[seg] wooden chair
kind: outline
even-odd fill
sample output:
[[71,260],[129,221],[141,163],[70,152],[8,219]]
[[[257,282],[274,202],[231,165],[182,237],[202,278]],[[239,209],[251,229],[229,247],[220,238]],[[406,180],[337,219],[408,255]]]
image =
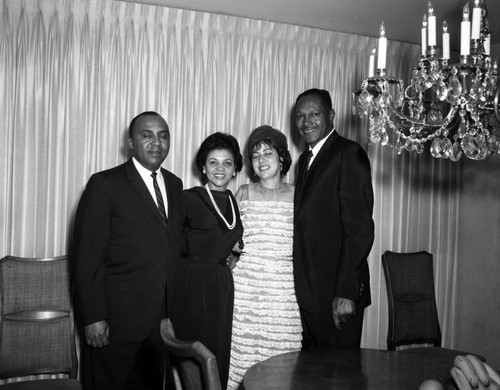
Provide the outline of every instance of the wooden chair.
[[[387,251],[382,255],[382,262],[386,281],[389,311],[389,321],[387,337],[387,350],[402,349],[415,346],[419,348],[404,349],[412,353],[451,355],[470,353],[463,351],[441,348],[441,331],[438,316],[435,294],[433,263],[433,255],[425,251],[411,253],[398,253]],[[423,349],[421,346],[432,347]],[[484,361],[484,357],[477,355]]]
[[69,259],[65,256],[46,258],[26,258],[7,256],[0,260],[0,379],[8,383],[0,386],[4,390],[25,389],[82,389],[77,379],[77,362],[74,333],[74,322],[70,296]]
[[171,363],[178,368],[181,385],[183,390],[221,390],[221,386],[216,359],[212,352],[205,347],[200,341],[189,342],[180,340],[175,337],[173,326],[170,320],[167,318],[162,320],[161,325],[161,336],[170,355]]

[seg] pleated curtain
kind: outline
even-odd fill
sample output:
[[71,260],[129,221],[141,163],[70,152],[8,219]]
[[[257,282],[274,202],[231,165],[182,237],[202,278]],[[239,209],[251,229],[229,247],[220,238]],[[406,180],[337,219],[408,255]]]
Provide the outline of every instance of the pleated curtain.
[[[420,156],[367,144],[368,122],[352,114],[351,95],[368,75],[368,60],[375,38],[242,18],[108,0],[0,0],[0,136],[0,256],[55,256],[69,253],[75,212],[82,191],[92,173],[118,165],[129,157],[126,141],[128,124],[135,115],[146,110],[158,111],[167,121],[171,131],[171,151],[163,166],[182,178],[186,188],[201,183],[193,164],[196,151],[204,138],[217,130],[235,135],[243,148],[251,129],[267,123],[288,135],[293,162],[305,148],[292,126],[292,109],[296,95],[309,88],[324,88],[331,92],[336,113],[335,126],[339,133],[360,143],[367,151],[371,161],[376,204],[374,212],[376,238],[369,260],[371,270],[373,305],[366,311],[362,346],[385,349],[387,326],[387,299],[380,257],[385,250],[402,251],[426,250],[434,254],[436,287],[444,345],[453,345],[455,336],[457,223],[459,204],[459,168],[448,161],[435,160],[426,153]],[[408,78],[419,54],[419,46],[389,41],[388,73]],[[234,191],[249,180],[245,169],[229,187]],[[293,183],[297,169],[294,164],[286,180]]]

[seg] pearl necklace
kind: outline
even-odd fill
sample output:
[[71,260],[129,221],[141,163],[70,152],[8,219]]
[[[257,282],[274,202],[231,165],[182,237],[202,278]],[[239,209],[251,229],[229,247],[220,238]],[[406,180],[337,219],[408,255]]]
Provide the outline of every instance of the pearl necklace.
[[232,224],[229,224],[220,210],[214,199],[212,194],[207,184],[206,183],[205,188],[214,207],[216,211],[228,228],[230,230],[231,230],[235,227],[236,223],[236,218],[235,211],[233,203],[231,196],[229,196],[229,200],[231,205],[232,214],[232,218],[233,220]]
[[271,188],[265,187],[262,185],[260,181],[258,182],[257,183],[257,190],[262,193],[268,192],[275,192],[279,193],[283,192],[284,188],[282,182],[279,187],[275,188]]

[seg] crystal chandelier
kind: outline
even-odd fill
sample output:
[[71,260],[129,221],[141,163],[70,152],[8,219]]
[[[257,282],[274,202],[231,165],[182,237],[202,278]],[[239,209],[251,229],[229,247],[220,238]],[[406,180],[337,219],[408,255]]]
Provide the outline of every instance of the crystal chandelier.
[[353,113],[362,116],[369,116],[369,138],[371,143],[377,143],[394,148],[400,154],[403,149],[423,153],[425,144],[429,142],[431,155],[436,158],[447,158],[457,162],[463,155],[474,160],[481,160],[491,155],[500,154],[500,81],[497,61],[492,62],[490,55],[490,38],[485,1],[475,0],[472,12],[472,27],[469,17],[469,5],[464,6],[461,29],[460,63],[450,63],[449,35],[446,21],[443,22],[442,46],[442,57],[437,57],[436,34],[436,19],[432,4],[428,2],[428,14],[424,16],[422,28],[422,53],[418,63],[413,69],[410,85],[405,88],[402,80],[386,76],[386,62],[387,40],[382,22],[378,47],[377,76],[374,75],[375,47],[370,57],[369,77],[363,81],[360,89],[353,94]]

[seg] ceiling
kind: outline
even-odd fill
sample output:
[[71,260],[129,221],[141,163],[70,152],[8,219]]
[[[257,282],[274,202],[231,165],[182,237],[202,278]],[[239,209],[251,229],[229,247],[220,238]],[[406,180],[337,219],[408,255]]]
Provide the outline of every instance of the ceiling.
[[[360,34],[367,36],[378,37],[380,24],[383,20],[386,28],[386,35],[389,39],[419,44],[423,14],[427,12],[427,0],[282,0],[126,0],[121,0],[142,3],[250,18],[343,32]],[[467,2],[463,0],[433,0],[433,6],[437,17],[438,45],[442,42],[439,37],[440,27],[443,20],[447,20],[451,39],[452,50],[458,50],[462,9]],[[500,26],[495,26],[494,21],[500,21],[500,0],[486,0],[488,15],[492,37],[492,44],[500,44]],[[473,0],[469,2],[472,9]]]

